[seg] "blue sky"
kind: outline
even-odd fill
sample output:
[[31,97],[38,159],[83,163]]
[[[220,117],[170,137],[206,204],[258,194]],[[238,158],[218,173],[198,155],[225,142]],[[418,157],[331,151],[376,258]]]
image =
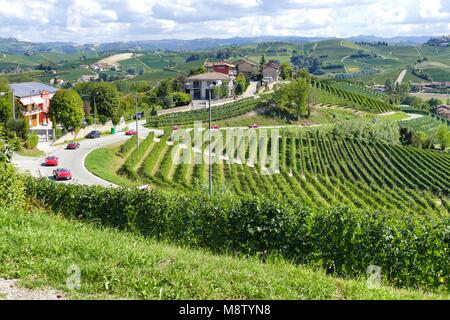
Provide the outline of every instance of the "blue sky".
[[363,34],[389,37],[415,35],[437,35],[450,34],[450,0],[282,0],[117,0],[0,0],[0,37],[15,37],[23,40],[40,41],[70,41],[82,43],[91,43],[136,40],[167,39],[188,39],[208,37],[226,38],[236,36],[282,35],[287,36],[330,36],[345,37]]

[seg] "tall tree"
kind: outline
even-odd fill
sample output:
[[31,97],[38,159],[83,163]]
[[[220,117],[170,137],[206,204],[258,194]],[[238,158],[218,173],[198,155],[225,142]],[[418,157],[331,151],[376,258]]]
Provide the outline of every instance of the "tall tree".
[[73,130],[76,137],[76,134],[81,127],[84,114],[83,102],[81,98],[75,90],[69,89],[63,89],[56,92],[52,100],[49,112],[50,117],[55,121],[59,123],[67,130]]
[[266,63],[266,61],[265,54],[263,53],[260,60],[259,67],[259,72],[262,73],[264,63],[265,65]]
[[118,94],[116,86],[112,84],[108,83],[98,83],[91,88],[91,105],[94,105],[94,98],[95,102],[96,110],[99,115],[103,115],[107,117],[112,119],[114,124],[118,124],[114,120],[121,117],[123,114],[123,109],[118,100]]
[[12,116],[12,107],[11,103],[12,103],[11,95],[6,93],[10,91],[8,84],[6,80],[0,79],[0,123],[6,123]]
[[291,64],[287,62],[283,62],[281,65],[280,71],[280,75],[283,80],[287,80],[291,78],[292,72],[292,68]]

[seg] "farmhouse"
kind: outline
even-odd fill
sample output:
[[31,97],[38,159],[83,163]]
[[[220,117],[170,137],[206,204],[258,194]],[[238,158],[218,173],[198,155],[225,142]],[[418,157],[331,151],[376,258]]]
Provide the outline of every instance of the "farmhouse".
[[185,84],[185,88],[186,92],[190,94],[193,99],[209,99],[210,94],[210,90],[209,86],[213,84],[220,85],[224,83],[228,83],[229,91],[230,93],[233,86],[233,79],[229,76],[222,73],[216,72],[209,72],[193,76],[187,78]]
[[272,79],[268,81],[270,82],[277,82],[279,81],[280,73],[281,66],[279,64],[272,62],[270,62],[263,65],[262,70],[262,75],[263,79]]
[[216,62],[206,62],[205,65],[204,65],[208,72],[214,72],[221,73],[227,75],[231,77],[235,77],[237,74],[235,65],[230,63],[227,61],[220,61]]
[[245,75],[247,79],[248,79],[257,75],[258,73],[258,65],[255,63],[249,60],[245,59],[240,59],[233,63],[236,67],[237,74],[241,73]]
[[10,88],[13,90],[16,101],[18,101],[22,107],[22,112],[25,119],[30,124],[30,128],[34,128],[42,125],[46,126],[49,122],[47,115],[50,105],[50,101],[59,89],[51,86],[36,82],[27,82],[21,83],[10,84]]

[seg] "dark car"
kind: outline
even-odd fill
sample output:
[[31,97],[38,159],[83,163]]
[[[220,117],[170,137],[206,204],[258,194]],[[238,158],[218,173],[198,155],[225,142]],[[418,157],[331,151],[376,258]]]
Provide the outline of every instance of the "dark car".
[[144,112],[140,112],[136,113],[133,117],[133,119],[136,119],[134,120],[138,119],[139,120],[144,118]]
[[60,168],[57,169],[53,171],[53,176],[55,180],[70,180],[72,179],[72,175],[70,169]]
[[100,131],[95,130],[93,131],[92,131],[85,137],[91,139],[100,138],[101,134]]
[[80,147],[80,143],[76,142],[73,142],[69,143],[66,147],[66,149],[70,150],[74,150],[79,148]]

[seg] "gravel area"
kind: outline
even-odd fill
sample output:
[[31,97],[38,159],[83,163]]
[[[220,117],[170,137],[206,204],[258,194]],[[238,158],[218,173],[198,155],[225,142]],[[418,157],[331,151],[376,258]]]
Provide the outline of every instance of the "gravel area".
[[18,284],[18,280],[10,280],[0,279],[0,300],[4,299],[5,300],[66,300],[65,296],[55,290],[51,289],[44,289],[34,290],[21,287]]

